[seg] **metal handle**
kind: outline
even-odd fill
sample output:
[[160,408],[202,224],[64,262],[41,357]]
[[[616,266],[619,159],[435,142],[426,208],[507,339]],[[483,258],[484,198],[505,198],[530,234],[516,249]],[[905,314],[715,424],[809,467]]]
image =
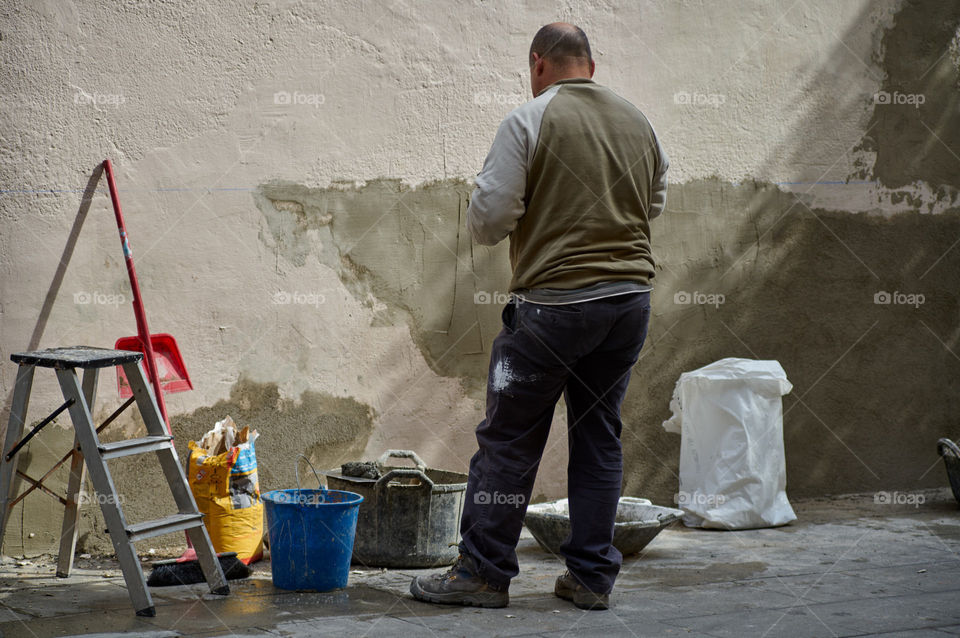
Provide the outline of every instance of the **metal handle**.
[[397,450],[391,449],[384,452],[378,460],[377,463],[381,466],[385,465],[389,458],[406,458],[412,460],[415,464],[417,469],[422,471],[426,469],[426,465],[420,457],[412,450]]
[[944,438],[938,439],[937,448],[938,454],[943,457],[952,456],[956,458],[960,458],[960,447],[950,439]]
[[432,491],[434,484],[432,480],[422,471],[416,468],[397,468],[391,470],[378,480],[375,487],[377,491],[384,489],[392,478],[399,477],[413,477],[420,480],[420,487],[426,487],[428,491]]
[[307,463],[313,472],[318,481],[318,489],[327,489],[314,466],[313,466],[308,457],[301,454],[298,459],[298,461],[295,465],[295,475],[296,475],[298,494],[302,489],[299,474],[299,460],[302,459],[307,462]]

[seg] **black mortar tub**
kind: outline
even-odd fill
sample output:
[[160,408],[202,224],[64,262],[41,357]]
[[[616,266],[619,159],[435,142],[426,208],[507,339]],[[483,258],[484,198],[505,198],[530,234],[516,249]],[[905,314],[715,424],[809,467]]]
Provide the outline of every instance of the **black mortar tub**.
[[[341,470],[324,471],[329,489],[350,491],[365,497],[359,509],[352,562],[365,566],[421,568],[453,564],[458,555],[459,528],[468,478],[464,473],[427,468],[416,452],[406,450],[387,450],[376,463],[382,475],[379,479],[344,476]],[[415,467],[386,466],[390,458],[406,458],[414,461]]]
[[952,440],[945,438],[941,438],[938,442],[937,447],[938,453],[943,457],[950,485],[954,496],[960,505],[960,447]]

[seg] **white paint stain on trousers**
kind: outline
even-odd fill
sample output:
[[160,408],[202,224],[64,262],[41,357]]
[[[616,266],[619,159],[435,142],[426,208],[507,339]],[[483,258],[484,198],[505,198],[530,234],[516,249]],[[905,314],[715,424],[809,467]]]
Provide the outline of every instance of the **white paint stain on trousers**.
[[489,381],[490,386],[493,391],[499,393],[503,393],[509,388],[512,383],[519,382],[528,382],[537,380],[539,375],[524,376],[516,374],[512,365],[508,359],[501,359],[495,364],[494,369]]
[[510,383],[517,379],[513,375],[513,370],[510,361],[501,359],[495,365],[490,382],[491,389],[495,392],[500,393],[509,387]]

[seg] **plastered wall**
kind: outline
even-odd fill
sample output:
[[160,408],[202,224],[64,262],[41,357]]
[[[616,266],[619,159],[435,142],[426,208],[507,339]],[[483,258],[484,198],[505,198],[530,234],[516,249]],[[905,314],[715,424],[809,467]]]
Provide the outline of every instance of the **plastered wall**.
[[[652,225],[658,269],[650,334],[624,405],[625,492],[670,504],[676,491],[679,438],[661,430],[677,375],[725,356],[779,359],[796,389],[783,400],[790,496],[930,487],[945,484],[934,446],[940,436],[958,437],[960,353],[960,218],[959,10],[951,3],[929,1],[583,2],[129,2],[31,0],[0,7],[0,391],[5,425],[16,371],[9,353],[33,348],[79,344],[106,346],[135,331],[130,292],[105,185],[94,169],[106,157],[114,162],[151,329],[176,336],[195,388],[167,398],[178,442],[198,437],[224,415],[258,429],[262,488],[292,487],[298,454],[328,468],[395,448],[413,448],[434,467],[465,471],[475,445],[472,430],[482,417],[487,358],[509,281],[506,247],[473,246],[463,226],[471,185],[502,116],[528,98],[526,50],[537,27],[559,18],[581,24],[592,40],[599,82],[610,86],[647,113],[672,160],[667,212]],[[14,510],[3,551],[34,553],[54,549],[60,528],[55,501],[36,493]],[[131,520],[153,518],[169,507],[157,467],[126,459],[114,467]],[[561,404],[534,494],[546,499],[565,495],[565,418]],[[40,474],[72,441],[69,424],[61,418],[29,446],[21,467]],[[59,402],[53,374],[38,372],[30,418],[37,421]],[[101,518],[85,508],[79,550],[109,551]],[[102,419],[118,405],[114,376],[103,374],[95,414]],[[127,415],[110,428],[107,438],[136,435],[140,420]],[[54,475],[51,486],[62,490],[66,473]]]

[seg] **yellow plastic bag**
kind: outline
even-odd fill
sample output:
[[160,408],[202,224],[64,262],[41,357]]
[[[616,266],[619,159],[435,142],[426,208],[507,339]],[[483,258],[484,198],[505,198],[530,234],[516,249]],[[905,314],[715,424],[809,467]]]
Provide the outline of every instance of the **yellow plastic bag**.
[[236,552],[239,559],[248,564],[263,557],[263,505],[260,497],[255,450],[255,443],[258,433],[246,427],[238,431],[231,417],[217,423],[199,443],[189,441],[188,481],[216,552]]

